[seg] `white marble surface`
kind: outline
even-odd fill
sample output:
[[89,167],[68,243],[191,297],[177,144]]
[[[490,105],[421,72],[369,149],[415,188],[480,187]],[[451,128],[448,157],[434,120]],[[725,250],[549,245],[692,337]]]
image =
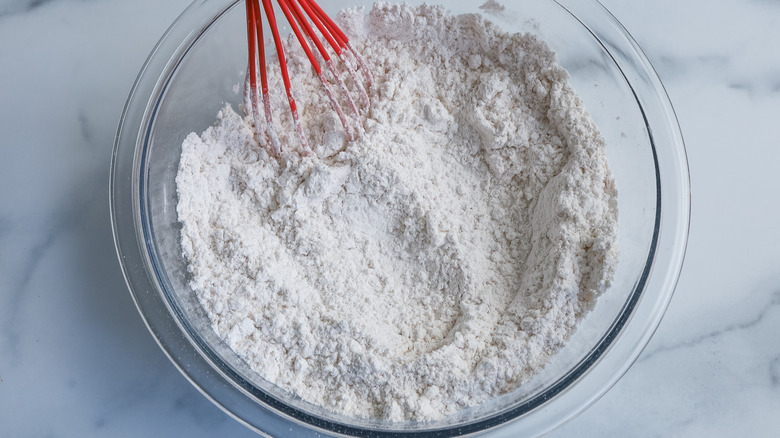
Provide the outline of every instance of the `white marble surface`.
[[[254,435],[210,403],[180,375],[148,334],[127,292],[114,251],[108,213],[108,166],[116,125],[129,88],[146,55],[168,24],[187,6],[189,0],[81,0],[0,0],[0,307],[0,437],[245,436]],[[776,0],[603,0],[605,4],[632,33],[656,67],[676,107],[688,148],[693,188],[693,207],[688,257],[675,295],[660,328],[637,363],[607,395],[577,418],[553,432],[550,436],[639,436],[774,437],[780,434],[780,144],[777,139],[780,116],[780,3]]]

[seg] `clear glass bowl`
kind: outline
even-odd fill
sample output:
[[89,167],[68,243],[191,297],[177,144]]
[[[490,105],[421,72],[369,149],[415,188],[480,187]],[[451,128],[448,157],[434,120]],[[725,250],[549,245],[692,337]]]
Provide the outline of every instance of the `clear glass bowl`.
[[[180,246],[175,179],[183,139],[189,132],[201,132],[214,122],[217,111],[228,101],[236,108],[242,97],[233,90],[235,84],[242,84],[245,65],[244,6],[233,0],[207,0],[194,2],[170,27],[148,58],[133,87],[120,122],[111,163],[110,200],[115,243],[127,283],[144,320],[161,347],[185,376],[218,406],[253,429],[272,435],[312,436],[318,434],[372,436],[454,436],[489,430],[497,436],[530,436],[542,434],[585,409],[613,385],[639,355],[659,323],[675,287],[684,257],[689,223],[690,190],[685,150],[675,114],[659,79],[633,39],[611,14],[594,0],[514,1],[500,14],[486,17],[509,32],[531,32],[543,38],[557,54],[560,63],[570,72],[571,81],[608,142],[608,156],[619,193],[619,266],[614,281],[565,347],[530,383],[505,396],[433,423],[391,423],[342,417],[303,401],[275,387],[247,367],[211,330],[207,317],[190,288]],[[483,13],[474,1],[443,1],[453,13]],[[333,15],[342,6],[371,5],[369,1],[321,1],[322,6]]]

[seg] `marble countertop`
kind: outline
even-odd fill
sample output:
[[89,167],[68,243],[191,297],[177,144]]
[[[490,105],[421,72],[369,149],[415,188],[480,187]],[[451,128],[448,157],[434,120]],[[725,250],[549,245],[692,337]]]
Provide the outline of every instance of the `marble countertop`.
[[[0,437],[205,436],[251,437],[255,435],[209,402],[169,362],[143,324],[126,289],[113,246],[108,207],[108,168],[116,126],[131,84],[149,51],[167,26],[186,7],[190,0],[92,0],[0,0],[0,303]],[[780,2],[769,0],[602,0],[642,46],[664,82],[679,117],[688,148],[693,192],[693,210],[687,259],[674,297],[662,324],[638,361],[612,390],[581,415],[550,434],[554,437],[599,436],[774,437],[780,430],[780,159],[777,127],[780,119]]]

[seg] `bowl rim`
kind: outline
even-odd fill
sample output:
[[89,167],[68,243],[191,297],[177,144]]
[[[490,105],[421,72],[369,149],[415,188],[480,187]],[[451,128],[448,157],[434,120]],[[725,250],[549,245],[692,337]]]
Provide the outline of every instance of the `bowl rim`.
[[[289,406],[249,384],[239,375],[220,365],[221,359],[188,333],[189,329],[182,325],[181,313],[159,280],[164,275],[150,248],[154,246],[153,232],[146,207],[143,173],[151,126],[160,102],[176,68],[200,36],[225,13],[237,4],[238,0],[207,1],[199,0],[191,4],[172,24],[151,52],[134,83],[121,116],[112,153],[109,181],[109,201],[114,242],[124,277],[139,313],[158,344],[171,361],[198,390],[228,414],[257,432],[275,435],[292,432],[297,436],[315,432],[340,435],[403,436],[440,436],[466,435],[490,429],[513,434],[536,435],[549,431],[583,411],[610,389],[637,359],[656,329],[671,298],[683,265],[690,221],[690,180],[684,142],[674,110],[660,79],[637,44],[621,24],[596,0],[552,0],[579,21],[601,45],[621,70],[645,118],[655,163],[657,194],[654,233],[647,261],[638,283],[617,319],[594,349],[563,377],[545,391],[510,410],[459,427],[428,430],[391,429],[364,429],[321,418]],[[651,301],[645,292],[651,287],[658,291]],[[646,322],[641,326],[626,324],[631,318]],[[260,399],[261,405],[249,399],[247,395]],[[593,367],[597,363],[613,365]]]

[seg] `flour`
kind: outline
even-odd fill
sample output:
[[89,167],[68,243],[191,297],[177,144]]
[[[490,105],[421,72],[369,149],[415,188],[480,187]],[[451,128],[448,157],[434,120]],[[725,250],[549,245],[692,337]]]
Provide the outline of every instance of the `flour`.
[[[350,416],[379,418],[395,421],[436,419],[516,389],[542,368],[565,342],[611,279],[616,263],[617,206],[615,186],[607,164],[604,141],[546,45],[531,35],[509,35],[475,15],[451,16],[439,7],[377,4],[365,17],[360,9],[343,12],[338,20],[375,73],[372,101],[359,140],[348,143],[302,53],[293,51],[288,55],[299,107],[316,156],[304,158],[295,152],[293,129],[280,129],[282,144],[291,145],[279,160],[269,157],[253,136],[251,117],[241,117],[229,105],[219,112],[217,122],[200,136],[191,133],[184,142],[177,182],[182,246],[192,278],[191,285],[217,333],[246,363],[269,381],[307,401]],[[282,95],[278,97],[276,120],[289,124]]]

